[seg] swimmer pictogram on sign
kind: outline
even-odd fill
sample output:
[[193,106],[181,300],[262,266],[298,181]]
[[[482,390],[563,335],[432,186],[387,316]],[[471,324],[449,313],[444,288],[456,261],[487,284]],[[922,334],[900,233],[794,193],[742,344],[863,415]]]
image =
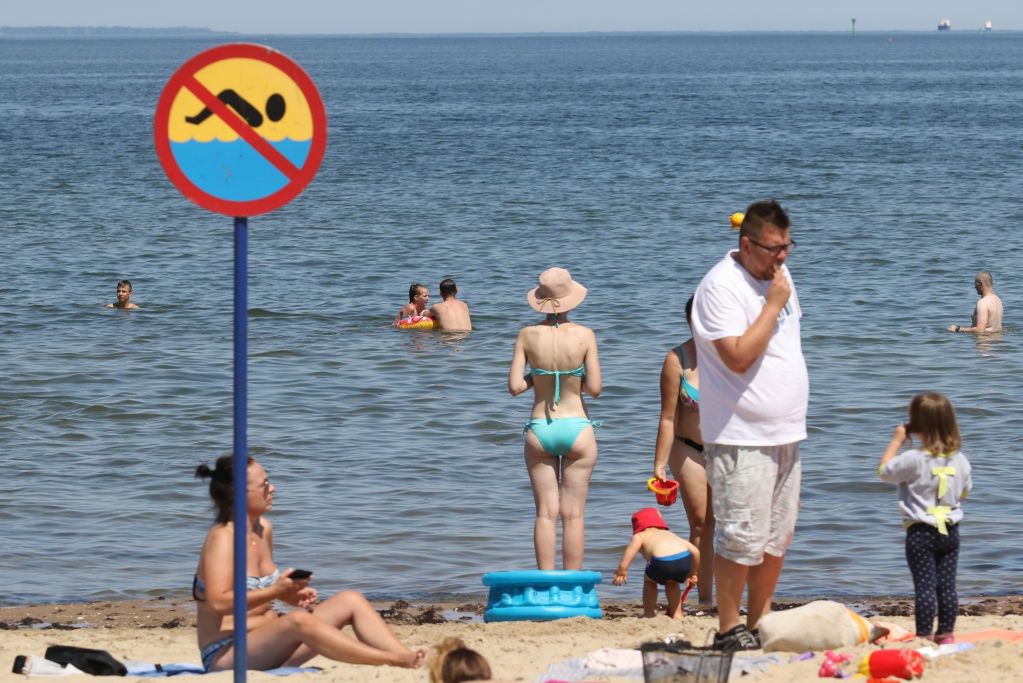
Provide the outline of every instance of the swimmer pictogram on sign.
[[[217,95],[217,98],[235,110],[245,121],[248,125],[254,128],[259,127],[263,121],[263,117],[260,111],[232,89],[226,89]],[[276,122],[283,118],[286,110],[286,104],[282,95],[275,93],[267,97],[266,108],[267,118],[271,121]],[[186,116],[185,120],[189,123],[199,125],[214,113],[207,107],[194,116]]]
[[253,216],[277,209],[298,195],[314,177],[326,148],[326,117],[322,101],[311,79],[295,62],[271,48],[250,44],[228,44],[209,49],[184,63],[168,82],[160,98],[154,124],[154,135],[158,156],[170,179],[184,195],[204,208],[232,216]]

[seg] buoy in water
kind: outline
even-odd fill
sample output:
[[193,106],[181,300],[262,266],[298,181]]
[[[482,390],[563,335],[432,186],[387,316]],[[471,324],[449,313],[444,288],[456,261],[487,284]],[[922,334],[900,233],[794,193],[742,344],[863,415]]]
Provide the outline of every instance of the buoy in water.
[[740,212],[734,212],[729,218],[732,229],[737,230],[741,228],[742,223],[744,219],[744,213]]

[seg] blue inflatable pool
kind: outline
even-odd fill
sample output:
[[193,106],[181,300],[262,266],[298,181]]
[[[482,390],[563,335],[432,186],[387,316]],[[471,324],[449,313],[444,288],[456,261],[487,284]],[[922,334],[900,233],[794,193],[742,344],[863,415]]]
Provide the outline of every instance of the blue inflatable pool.
[[598,619],[602,617],[596,586],[602,579],[602,574],[594,571],[558,571],[524,570],[486,573],[483,577],[483,584],[489,587],[488,604],[483,616],[485,622],[525,620],[540,621],[582,616]]

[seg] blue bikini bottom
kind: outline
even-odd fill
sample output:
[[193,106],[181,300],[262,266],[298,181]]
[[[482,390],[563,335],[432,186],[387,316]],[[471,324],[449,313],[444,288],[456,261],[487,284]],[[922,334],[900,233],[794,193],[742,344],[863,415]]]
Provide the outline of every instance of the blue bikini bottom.
[[565,418],[535,418],[528,421],[522,432],[532,431],[545,452],[554,457],[562,457],[570,451],[578,436],[587,426],[599,427],[603,423],[599,420],[594,421],[581,417],[567,417]]
[[201,658],[204,670],[209,673],[212,661],[220,651],[233,645],[233,636],[227,636],[209,644],[201,650]]

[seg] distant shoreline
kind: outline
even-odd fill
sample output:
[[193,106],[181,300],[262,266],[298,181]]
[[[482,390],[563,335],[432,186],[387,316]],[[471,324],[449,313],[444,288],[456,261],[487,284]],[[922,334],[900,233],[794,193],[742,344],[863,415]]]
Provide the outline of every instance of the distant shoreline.
[[[215,37],[220,36],[269,35],[285,37],[358,37],[362,38],[493,37],[504,38],[517,37],[654,36],[690,35],[746,35],[807,34],[852,36],[849,29],[726,30],[645,30],[608,31],[598,30],[574,31],[478,32],[373,32],[353,33],[289,32],[285,33],[218,30],[202,27],[148,27],[100,26],[26,26],[0,26],[0,38],[89,38],[164,37]],[[994,31],[963,29],[955,31],[942,31],[922,29],[857,29],[856,35],[942,35],[1011,34],[1020,33],[1020,29],[1001,29]]]
[[0,26],[0,37],[44,37],[48,38],[59,37],[75,38],[88,37],[185,37],[231,35],[236,35],[235,31],[220,31],[199,27],[181,27],[147,28],[112,26],[99,26],[95,27],[81,26],[70,27],[48,26],[20,27]]

